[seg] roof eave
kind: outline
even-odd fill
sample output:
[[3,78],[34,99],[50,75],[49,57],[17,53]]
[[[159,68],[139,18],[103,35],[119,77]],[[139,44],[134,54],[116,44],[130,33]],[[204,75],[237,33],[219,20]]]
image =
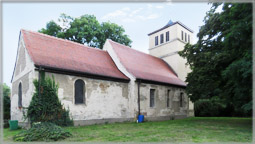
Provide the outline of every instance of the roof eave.
[[140,78],[137,78],[136,81],[137,83],[139,81],[144,83],[153,84],[159,85],[170,86],[182,88],[186,88],[188,86],[184,85],[181,85],[169,83],[157,81],[152,80],[148,80]]
[[180,25],[192,33],[193,33],[193,30],[192,30],[180,22],[178,21],[176,22],[175,22],[169,25],[167,25],[163,27],[148,34],[148,36],[149,36],[162,30],[169,27],[174,25],[178,23]]
[[41,65],[39,65],[35,64],[36,69],[34,70],[38,70],[39,67],[43,68],[44,71],[47,72],[62,74],[78,76],[90,78],[104,80],[108,80],[118,82],[122,82],[127,83],[131,80],[129,78],[125,79],[124,78],[120,78],[109,76],[99,75],[86,72],[83,72],[71,70],[59,68],[52,67]]

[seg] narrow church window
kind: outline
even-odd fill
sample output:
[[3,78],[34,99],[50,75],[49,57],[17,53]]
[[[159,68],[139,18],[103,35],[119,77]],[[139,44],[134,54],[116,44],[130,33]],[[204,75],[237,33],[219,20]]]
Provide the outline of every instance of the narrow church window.
[[155,46],[159,45],[158,44],[158,36],[156,36],[155,39]]
[[181,38],[183,41],[183,31],[181,31]]
[[187,42],[187,33],[185,33],[185,42]]
[[150,89],[150,107],[154,107],[155,103],[155,89]]
[[164,41],[164,34],[161,34],[160,37],[160,43],[162,44]]
[[167,107],[171,106],[170,105],[170,90],[168,90],[167,93]]
[[81,104],[85,103],[84,96],[84,90],[85,84],[83,80],[79,79],[75,81],[75,104]]
[[18,107],[20,107],[21,109],[22,105],[22,85],[23,84],[19,83],[18,90]]
[[166,42],[169,41],[169,32],[170,31],[166,32]]
[[180,93],[180,107],[183,107],[183,93]]
[[190,35],[188,35],[188,43],[190,43]]

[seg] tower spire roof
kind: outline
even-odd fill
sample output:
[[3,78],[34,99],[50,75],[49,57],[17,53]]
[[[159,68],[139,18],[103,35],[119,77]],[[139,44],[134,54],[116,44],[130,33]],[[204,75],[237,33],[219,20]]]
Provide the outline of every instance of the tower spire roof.
[[168,25],[172,25],[173,23],[174,22],[170,19],[166,25],[167,26]]

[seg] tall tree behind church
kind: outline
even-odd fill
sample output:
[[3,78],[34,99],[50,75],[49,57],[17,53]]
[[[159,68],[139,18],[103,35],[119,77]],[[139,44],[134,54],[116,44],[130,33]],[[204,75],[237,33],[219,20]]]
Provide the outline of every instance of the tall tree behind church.
[[47,23],[46,28],[42,28],[39,32],[53,36],[69,40],[90,46],[102,49],[106,39],[110,39],[119,43],[129,46],[131,46],[132,41],[130,40],[129,36],[125,34],[125,31],[123,27],[118,25],[114,23],[108,22],[99,23],[95,16],[91,15],[82,15],[82,16],[78,18],[74,18],[65,14],[61,14],[60,18],[58,20],[61,25],[57,24],[55,21],[51,21]]
[[[195,110],[197,104],[201,101],[207,100],[212,101],[216,100],[220,103],[224,105],[218,115],[233,116],[244,116],[251,115],[252,109],[252,3],[213,3],[211,9],[207,13],[204,19],[204,25],[200,27],[199,33],[197,34],[198,42],[193,45],[186,45],[183,51],[179,52],[181,56],[187,59],[187,64],[191,65],[192,72],[188,74],[187,79],[188,86],[187,87],[187,91],[192,101],[195,102]],[[222,6],[222,11],[217,13],[216,9]]]

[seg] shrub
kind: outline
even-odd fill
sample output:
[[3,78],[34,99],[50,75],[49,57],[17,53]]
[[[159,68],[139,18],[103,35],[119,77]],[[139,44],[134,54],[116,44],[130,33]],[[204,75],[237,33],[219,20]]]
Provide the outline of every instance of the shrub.
[[15,141],[25,141],[23,142],[30,141],[55,141],[67,138],[71,136],[71,133],[66,131],[62,128],[61,127],[56,125],[52,123],[45,122],[41,123],[40,122],[38,123],[34,123],[30,129],[21,131],[21,132],[14,136],[13,139]]
[[4,128],[8,128],[9,126],[8,120],[10,120],[10,87],[4,83],[5,84],[0,84],[0,89],[2,90],[3,94],[3,116],[4,122],[3,120],[4,124]]
[[69,110],[66,110],[61,103],[58,97],[58,86],[55,82],[55,80],[53,76],[52,75],[52,79],[49,77],[45,78],[45,74],[43,72],[41,77],[40,92],[40,97],[39,94],[39,89],[38,91],[39,84],[38,80],[34,80],[35,92],[33,96],[29,106],[27,109],[27,111],[23,117],[28,118],[31,123],[38,122],[49,122],[54,123],[60,126],[68,126],[73,125],[73,121],[70,118],[69,114]]
[[2,86],[3,90],[3,94],[4,108],[4,120],[9,120],[10,118],[10,90],[9,86],[8,86],[5,84],[2,85],[3,87]]
[[195,102],[194,105],[195,112],[195,116],[209,117],[216,116],[220,116],[224,115],[226,107],[226,106],[220,99],[216,98],[213,98],[209,99],[201,99]]

